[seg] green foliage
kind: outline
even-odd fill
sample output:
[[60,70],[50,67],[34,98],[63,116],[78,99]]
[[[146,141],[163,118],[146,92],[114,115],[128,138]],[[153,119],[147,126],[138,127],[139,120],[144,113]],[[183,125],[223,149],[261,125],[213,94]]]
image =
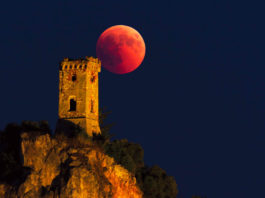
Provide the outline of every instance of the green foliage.
[[144,163],[143,159],[144,153],[142,147],[138,144],[128,142],[128,140],[124,139],[120,140],[115,140],[106,145],[105,150],[106,154],[107,154],[114,158],[116,162],[120,164],[131,172],[135,174],[137,168],[143,167]]
[[70,129],[67,134],[65,133],[59,132],[61,133],[56,133],[54,134],[54,138],[59,142],[67,142],[68,146],[74,148],[85,148],[92,145],[92,137],[89,136],[84,129],[83,129],[77,125],[73,125],[69,127],[71,127],[71,131]]
[[108,116],[111,112],[112,111],[106,111],[104,108],[99,110],[99,124],[101,132],[101,136],[103,136],[103,138],[107,141],[109,141],[113,136],[114,135],[110,134],[110,129],[116,124],[112,123],[108,124],[105,123]]
[[115,124],[106,124],[105,122],[108,116],[111,112],[109,111],[105,111],[105,109],[100,109],[99,112],[99,122],[101,133],[102,134],[99,134],[93,133],[93,135],[92,139],[95,144],[100,147],[105,151],[107,146],[108,143],[109,145],[110,139],[114,136],[109,133],[109,132],[111,128]]
[[[70,131],[68,134],[62,133],[55,134],[55,138],[60,142],[60,140],[68,142],[70,147],[85,147],[88,145],[96,145],[104,151],[105,153],[114,158],[117,163],[121,165],[135,175],[139,186],[144,193],[143,198],[175,198],[178,192],[177,185],[173,177],[167,175],[165,171],[158,166],[148,167],[144,165],[144,149],[138,144],[130,142],[125,139],[111,141],[112,136],[109,131],[113,124],[105,124],[104,122],[109,114],[111,112],[104,112],[101,109],[99,119],[101,130],[101,134],[93,134],[93,137],[89,137],[85,131],[77,125],[70,125],[66,128]],[[20,159],[21,148],[20,147],[20,136],[22,132],[30,132],[33,136],[51,132],[49,125],[46,121],[35,122],[29,121],[23,121],[21,125],[13,124],[8,124],[3,132],[0,133],[0,182],[14,181],[14,178],[25,175],[25,170]]]
[[165,171],[158,166],[154,166],[150,168],[144,165],[143,156],[144,158],[144,152],[142,148],[139,144],[132,143],[125,139],[120,140],[115,140],[111,142],[106,145],[106,153],[115,159],[115,161],[131,172],[136,175],[137,182],[139,186],[144,193],[144,198],[157,198],[155,197],[164,198],[176,198],[178,191],[176,182],[173,177],[167,175]]
[[144,193],[144,198],[157,198],[155,197],[164,198],[176,198],[178,191],[176,182],[172,176],[168,176],[164,170],[158,166],[148,167],[146,166],[142,168],[137,170],[136,177],[138,183],[140,187]]
[[124,155],[121,159],[121,163],[123,167],[124,167],[128,170],[133,173],[135,173],[136,169],[137,168],[135,163],[131,156],[129,155]]
[[28,132],[37,131],[35,132],[44,133],[49,133],[50,135],[51,131],[51,130],[47,121],[46,121],[43,120],[38,122],[34,121],[22,121],[21,126],[22,130]]
[[0,170],[1,168],[0,175],[0,182],[4,182],[9,183],[13,181],[15,180],[13,179],[20,179],[18,178],[22,175],[23,169],[21,162],[15,157],[16,155],[16,153],[8,151],[0,151]]
[[44,120],[40,120],[42,121],[39,121],[39,126],[40,130],[45,131],[51,133],[51,131],[48,121]]
[[91,140],[91,136],[90,138],[89,136],[86,132],[85,130],[78,126],[75,128],[75,137],[79,139],[82,139]]
[[144,198],[176,198],[178,191],[176,182],[173,177],[167,175],[164,170],[157,166],[150,167],[144,166],[144,151],[139,144],[132,143],[125,139],[110,141],[111,135],[109,135],[109,128],[107,127],[104,128],[104,121],[107,117],[110,112],[104,114],[101,110],[100,117],[100,122],[101,130],[102,134],[94,134],[93,139],[99,145],[104,149],[105,153],[114,158],[117,163],[121,165],[135,175],[139,186],[144,193]]

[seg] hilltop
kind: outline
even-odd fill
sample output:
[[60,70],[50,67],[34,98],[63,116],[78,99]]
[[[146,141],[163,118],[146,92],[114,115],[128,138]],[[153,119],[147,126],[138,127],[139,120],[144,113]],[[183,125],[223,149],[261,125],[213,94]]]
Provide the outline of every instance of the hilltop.
[[111,141],[108,132],[107,127],[101,126],[102,134],[98,134],[91,137],[87,136],[83,130],[77,126],[72,128],[72,133],[64,134],[62,133],[52,134],[47,122],[34,122],[26,121],[19,125],[15,124],[11,124],[7,125],[4,131],[0,133],[1,152],[0,153],[0,166],[1,170],[0,179],[0,197],[66,197],[117,198],[175,198],[178,192],[176,183],[173,177],[167,175],[165,171],[157,166],[149,167],[145,165],[143,160],[144,152],[141,146],[124,139]]

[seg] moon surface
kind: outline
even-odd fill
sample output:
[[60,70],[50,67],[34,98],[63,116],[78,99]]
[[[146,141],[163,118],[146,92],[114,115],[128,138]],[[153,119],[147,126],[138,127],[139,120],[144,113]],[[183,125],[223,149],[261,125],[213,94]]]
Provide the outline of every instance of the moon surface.
[[145,54],[145,43],[140,33],[131,27],[123,25],[115,25],[105,30],[100,36],[97,42],[96,47],[96,52],[97,56],[101,61],[103,67],[109,71],[118,74],[125,74],[133,71],[140,66],[144,58]]

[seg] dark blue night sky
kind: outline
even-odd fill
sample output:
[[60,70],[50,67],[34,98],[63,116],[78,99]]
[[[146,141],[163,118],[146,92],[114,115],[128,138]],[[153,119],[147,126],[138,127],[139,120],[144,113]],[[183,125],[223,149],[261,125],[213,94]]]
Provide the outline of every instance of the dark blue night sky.
[[100,75],[99,98],[101,107],[105,107],[112,112],[108,121],[116,123],[111,132],[118,138],[126,138],[130,141],[140,143],[145,151],[145,162],[149,165],[157,164],[175,177],[180,189],[180,195],[184,198],[190,198],[192,194],[205,195],[210,198],[239,198],[260,197],[264,196],[265,176],[265,77],[265,50],[264,1],[209,1],[199,1],[195,0],[179,1],[101,1],[78,0],[35,1],[2,1],[0,8],[0,69],[1,107],[0,128],[3,129],[7,123],[25,120],[48,120],[54,129],[57,120],[58,100],[58,64],[65,57],[76,58],[96,55],[95,47],[99,35],[107,28],[113,25],[122,24],[131,26],[140,32],[146,43],[146,56],[141,66],[134,72],[124,75],[115,75],[103,69]]

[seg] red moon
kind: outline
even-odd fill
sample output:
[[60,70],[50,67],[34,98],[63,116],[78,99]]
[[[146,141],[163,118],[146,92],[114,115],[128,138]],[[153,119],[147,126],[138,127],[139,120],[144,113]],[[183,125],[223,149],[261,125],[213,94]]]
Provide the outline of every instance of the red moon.
[[96,47],[96,52],[97,56],[101,61],[103,67],[109,71],[118,74],[123,74],[131,72],[138,68],[142,62],[144,58],[145,54],[145,44],[143,39],[139,32],[132,28],[128,26],[122,25],[117,25],[109,28],[104,31],[100,36],[97,42]]

